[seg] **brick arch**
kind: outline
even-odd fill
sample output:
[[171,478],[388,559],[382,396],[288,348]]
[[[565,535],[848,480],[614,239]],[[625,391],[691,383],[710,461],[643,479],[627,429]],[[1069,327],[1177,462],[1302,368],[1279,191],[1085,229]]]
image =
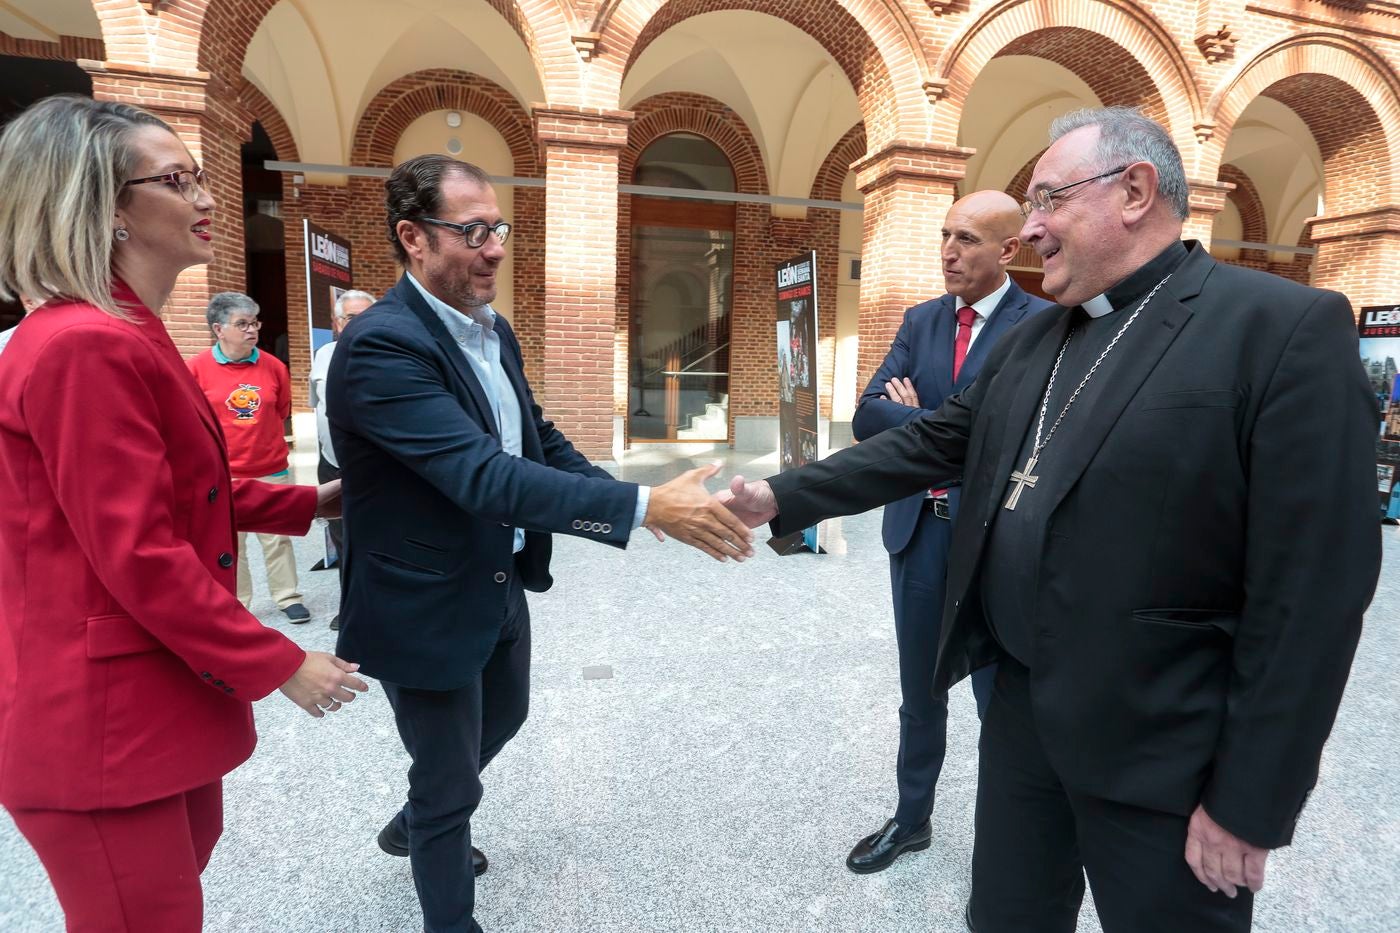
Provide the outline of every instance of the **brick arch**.
[[[102,55],[79,55],[74,58],[90,58],[97,61],[111,61],[129,63],[152,63],[152,34],[155,21],[139,0],[107,0],[107,2],[92,2],[102,33]],[[163,51],[162,58],[184,59],[179,63],[194,67],[193,46],[186,49],[178,47]]]
[[245,78],[241,81],[238,91],[239,101],[262,127],[268,136],[280,161],[300,161],[299,151],[294,137],[281,113],[273,102],[260,90]]
[[[1242,220],[1242,239],[1249,242],[1269,242],[1266,213],[1257,188],[1248,174],[1233,164],[1225,164],[1220,169],[1219,180],[1236,186],[1228,195],[1229,200],[1236,208]],[[1261,262],[1267,261],[1267,253],[1261,250],[1247,249],[1241,251],[1241,258]]]
[[[377,92],[357,121],[351,152],[352,165],[392,167],[395,148],[404,131],[420,116],[438,110],[458,110],[485,119],[502,137],[510,150],[516,177],[542,177],[530,119],[518,101],[504,88],[478,75],[452,69],[426,69],[396,79]],[[522,347],[527,373],[535,378],[542,370],[544,355],[544,188],[519,186],[514,190],[513,231],[508,248],[513,256],[513,304],[510,319]],[[353,220],[357,270],[363,265],[368,271],[367,281],[381,292],[395,281],[399,270],[386,243],[385,216],[381,208],[359,212]],[[383,183],[376,178],[351,178],[350,187],[351,203],[383,205]]]
[[760,148],[746,124],[723,103],[707,96],[694,93],[673,92],[654,96],[639,103],[634,109],[636,118],[629,131],[627,147],[619,155],[619,183],[630,184],[637,161],[646,148],[658,139],[671,133],[684,132],[702,136],[717,146],[729,161],[735,175],[736,191],[748,194],[768,194],[768,181]]
[[625,0],[617,0],[601,9],[595,22],[600,25],[599,56],[590,66],[607,82],[615,101],[626,73],[655,38],[685,20],[705,13],[735,11],[762,13],[784,21],[815,39],[831,54],[855,89],[869,134],[880,144],[899,138],[924,138],[927,134],[927,100],[922,89],[927,80],[926,64],[915,29],[897,2],[856,2],[849,0]]
[[1222,156],[1230,131],[1251,100],[1265,95],[1292,108],[1311,130],[1323,157],[1326,212],[1332,215],[1364,211],[1395,202],[1400,181],[1400,81],[1384,61],[1358,42],[1330,33],[1312,33],[1290,37],[1271,46],[1237,68],[1220,86],[1205,112],[1214,125],[1213,147],[1217,158]]
[[381,89],[367,105],[356,126],[351,152],[353,165],[389,167],[393,164],[394,150],[403,133],[418,117],[436,110],[458,110],[483,118],[503,137],[511,152],[516,176],[539,177],[538,158],[530,119],[518,101],[504,88],[479,75],[451,69],[426,69],[398,78]]
[[935,109],[934,128],[956,138],[965,102],[978,75],[992,58],[1006,54],[1035,55],[1059,63],[1086,81],[1104,103],[1144,105],[1148,112],[1166,126],[1182,153],[1194,152],[1197,145],[1194,130],[1201,108],[1196,80],[1173,35],[1152,14],[1128,0],[1112,3],[1077,0],[1000,0],[972,22],[944,48],[932,71],[946,96]]
[[1013,177],[1003,190],[1019,202],[1024,200],[1029,188],[1029,184],[1036,165],[1047,149],[1043,147],[1037,154],[1031,157]]
[[851,127],[832,148],[823,161],[814,179],[809,197],[815,200],[840,200],[851,165],[867,153],[867,140],[863,121]]

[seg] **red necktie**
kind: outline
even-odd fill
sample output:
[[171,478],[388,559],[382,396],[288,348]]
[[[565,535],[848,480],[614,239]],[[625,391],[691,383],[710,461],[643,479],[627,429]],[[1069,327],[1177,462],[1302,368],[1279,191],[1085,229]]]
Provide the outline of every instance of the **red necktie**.
[[970,306],[963,306],[956,311],[957,325],[953,371],[953,378],[956,382],[965,359],[970,344],[972,325],[976,316],[975,310]]
[[[966,357],[970,343],[972,325],[977,313],[972,307],[964,305],[956,310],[957,326],[954,351],[953,378],[956,381]],[[934,498],[939,498],[946,495],[947,490],[942,488],[930,489],[930,495]]]

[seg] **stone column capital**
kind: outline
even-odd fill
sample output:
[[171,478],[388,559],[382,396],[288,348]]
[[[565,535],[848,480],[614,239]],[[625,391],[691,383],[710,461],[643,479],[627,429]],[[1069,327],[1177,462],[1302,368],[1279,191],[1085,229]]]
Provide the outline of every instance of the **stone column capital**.
[[169,98],[171,109],[199,111],[203,109],[203,96],[206,91],[216,90],[211,85],[215,78],[208,72],[194,69],[162,68],[142,64],[111,61],[83,60],[75,62],[93,79],[95,93],[99,86],[149,95],[151,90],[198,95],[199,101],[187,101],[177,96]]
[[1201,214],[1215,215],[1224,209],[1230,192],[1236,187],[1233,183],[1221,181],[1208,181],[1188,178],[1190,212],[1194,215]]
[[622,150],[627,144],[628,132],[635,116],[631,111],[565,106],[547,106],[538,103],[532,107],[535,135],[542,152],[552,146],[601,150]]
[[869,153],[852,165],[858,188],[867,195],[884,186],[900,180],[911,180],[924,183],[939,182],[951,185],[965,178],[966,163],[975,153],[974,149],[895,140],[877,151]]
[[1400,233],[1400,205],[1384,205],[1371,210],[1313,218],[1311,223],[1310,238],[1314,244],[1360,237]]

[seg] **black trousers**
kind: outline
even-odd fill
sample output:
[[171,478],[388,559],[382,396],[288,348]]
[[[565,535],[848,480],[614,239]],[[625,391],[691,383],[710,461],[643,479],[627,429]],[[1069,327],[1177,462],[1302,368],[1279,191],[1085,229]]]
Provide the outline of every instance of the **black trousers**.
[[1211,892],[1196,879],[1183,857],[1188,817],[1086,796],[1065,788],[1046,759],[1031,711],[1028,668],[1007,657],[1001,662],[981,735],[970,919],[977,933],[1074,933],[1087,875],[1104,933],[1234,933],[1251,929],[1252,893],[1243,888],[1236,899]]
[[[338,566],[343,566],[343,524],[341,519],[327,519],[328,531],[338,556]],[[341,471],[326,460],[323,454],[318,452],[318,464],[317,471],[318,483],[324,484],[341,477]]]
[[[936,786],[945,757],[948,710],[948,692],[933,693],[931,689],[940,636],[951,522],[927,510],[921,514],[907,548],[889,558],[901,687],[900,734],[896,773],[899,797],[894,819],[903,826],[918,826],[931,816]],[[971,682],[980,718],[986,712],[996,665],[972,673]]]
[[467,686],[447,691],[425,690],[387,683],[382,684],[394,712],[398,732],[411,758],[408,798],[395,820],[408,838],[413,879],[424,917],[424,933],[480,933],[481,927],[473,920],[474,900],[470,818],[482,798],[481,772],[523,725],[528,711],[530,643],[529,613],[523,589],[514,578],[506,618],[497,646],[479,677]]

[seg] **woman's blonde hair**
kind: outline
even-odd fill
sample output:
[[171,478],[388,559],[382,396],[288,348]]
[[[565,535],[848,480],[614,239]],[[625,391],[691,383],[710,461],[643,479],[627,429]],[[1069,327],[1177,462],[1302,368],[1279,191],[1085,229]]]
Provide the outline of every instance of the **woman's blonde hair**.
[[133,177],[141,154],[130,144],[132,132],[146,126],[171,128],[154,115],[133,106],[72,95],[54,95],[31,106],[0,132],[0,295],[10,301],[20,296],[41,302],[57,297],[81,300],[118,317],[127,317],[111,295],[113,220],[126,181]]

